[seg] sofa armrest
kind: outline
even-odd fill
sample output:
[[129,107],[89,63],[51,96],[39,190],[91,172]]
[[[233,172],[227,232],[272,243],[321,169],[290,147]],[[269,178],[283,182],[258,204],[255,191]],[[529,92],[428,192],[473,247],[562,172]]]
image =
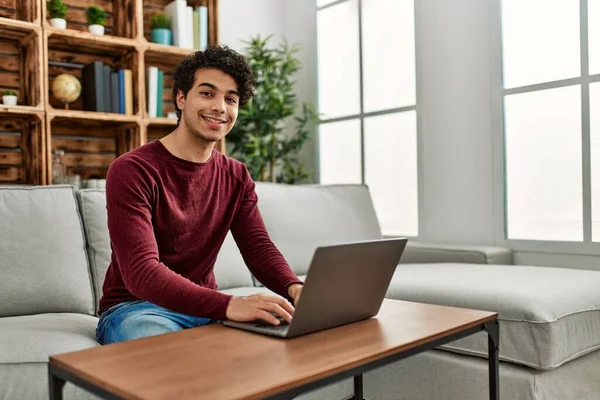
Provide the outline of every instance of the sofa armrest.
[[426,243],[409,240],[401,259],[400,263],[437,263],[441,262],[483,264],[490,264],[513,265],[513,257],[512,252],[509,248],[494,246],[456,245]]

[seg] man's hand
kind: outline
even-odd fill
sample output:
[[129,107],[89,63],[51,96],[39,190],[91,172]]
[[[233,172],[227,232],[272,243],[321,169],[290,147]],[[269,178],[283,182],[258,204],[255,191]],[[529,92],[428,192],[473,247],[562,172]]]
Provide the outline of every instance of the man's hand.
[[279,325],[280,321],[270,313],[273,313],[285,319],[289,323],[294,312],[294,307],[285,299],[281,297],[264,294],[256,294],[245,297],[233,297],[231,298],[226,311],[226,318],[232,321],[243,322],[255,321],[259,319],[274,325]]
[[288,287],[288,293],[289,297],[293,299],[294,306],[297,306],[302,290],[303,286],[302,284],[294,283]]

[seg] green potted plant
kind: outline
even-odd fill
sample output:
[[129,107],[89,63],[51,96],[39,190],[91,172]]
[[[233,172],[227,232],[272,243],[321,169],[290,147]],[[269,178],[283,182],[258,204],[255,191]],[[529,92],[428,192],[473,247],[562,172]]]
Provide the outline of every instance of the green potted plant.
[[49,21],[52,26],[59,29],[66,29],[66,24],[65,15],[66,17],[68,6],[61,0],[48,0],[46,4],[48,13],[50,17]]
[[232,156],[245,163],[254,180],[293,184],[307,180],[309,174],[298,158],[298,154],[310,136],[313,124],[319,120],[312,104],[303,103],[297,116],[298,101],[294,89],[294,76],[302,65],[294,54],[300,49],[296,46],[290,47],[285,41],[277,48],[271,48],[267,45],[272,36],[262,39],[259,35],[246,42],[246,58],[253,71],[255,79],[255,96],[243,107],[239,110],[238,120],[227,138]]
[[90,5],[86,10],[86,17],[89,25],[88,28],[91,33],[100,36],[104,36],[104,26],[106,19],[107,15],[104,9],[97,5]]
[[13,106],[17,105],[17,95],[15,91],[11,90],[5,90],[2,97],[3,101],[3,104],[7,105],[11,105]]
[[161,44],[170,45],[172,44],[172,33],[170,29],[170,22],[167,16],[163,13],[159,12],[154,12],[150,17],[151,39],[152,42]]

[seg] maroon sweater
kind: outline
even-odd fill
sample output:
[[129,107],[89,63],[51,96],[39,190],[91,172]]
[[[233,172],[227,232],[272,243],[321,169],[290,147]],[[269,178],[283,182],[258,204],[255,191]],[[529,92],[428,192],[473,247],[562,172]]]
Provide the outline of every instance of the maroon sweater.
[[112,252],[111,260],[104,283],[99,313],[120,302],[136,300],[145,300],[176,312],[224,321],[228,304],[231,296],[218,292],[213,269],[218,253],[230,229],[247,266],[256,278],[275,293],[288,298],[287,289],[291,283],[301,283],[270,239],[258,209],[254,183],[245,165],[214,150],[210,159],[204,163],[195,163],[175,157],[158,140],[124,154],[112,163],[107,176],[106,190],[109,232]]

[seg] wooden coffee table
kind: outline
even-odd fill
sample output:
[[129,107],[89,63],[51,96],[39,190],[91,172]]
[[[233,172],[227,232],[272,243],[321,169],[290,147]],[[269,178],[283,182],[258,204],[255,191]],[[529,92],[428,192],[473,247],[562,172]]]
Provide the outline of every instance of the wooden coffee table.
[[230,328],[217,324],[53,356],[49,359],[50,399],[62,399],[63,386],[67,380],[105,399],[290,399],[302,393],[350,377],[354,377],[355,394],[353,399],[363,399],[362,374],[368,371],[483,330],[488,332],[489,360],[489,399],[499,400],[499,376],[498,365],[499,327],[496,313],[385,299],[378,316],[368,320],[291,339],[279,339]]

